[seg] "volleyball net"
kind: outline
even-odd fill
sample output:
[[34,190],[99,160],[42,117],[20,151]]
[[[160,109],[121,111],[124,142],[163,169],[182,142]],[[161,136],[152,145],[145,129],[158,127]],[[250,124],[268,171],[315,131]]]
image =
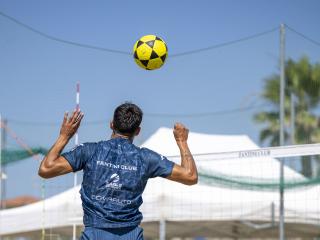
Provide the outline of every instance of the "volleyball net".
[[[317,175],[306,177],[298,171],[303,161],[311,159],[317,161],[320,156],[320,144],[309,144],[305,145],[294,145],[278,147],[239,149],[235,151],[228,151],[208,153],[199,153],[195,152],[194,156],[199,172],[199,183],[194,186],[187,186],[160,178],[150,180],[143,195],[144,202],[141,208],[144,217],[143,224],[145,239],[159,239],[159,236],[166,236],[162,239],[177,239],[194,238],[199,239],[234,238],[262,238],[277,239],[279,235],[280,190],[284,190],[284,205],[285,237],[290,238],[310,239],[320,236],[320,179]],[[27,239],[70,239],[73,234],[73,224],[77,224],[76,233],[78,238],[83,230],[81,203],[78,193],[79,187],[72,189],[72,181],[61,178],[60,185],[49,181],[45,183],[47,194],[59,188],[65,189],[68,184],[70,189],[56,196],[46,199],[44,203],[38,203],[18,209],[1,211],[1,230],[6,239],[16,239],[21,236]],[[176,162],[180,162],[180,157],[176,155],[167,157]],[[281,163],[284,163],[283,180],[280,175]],[[192,144],[194,136],[191,132],[190,136],[191,148],[196,149]],[[28,226],[33,226],[33,230],[23,230]],[[231,145],[226,148],[237,149],[236,145]],[[81,183],[81,174],[79,174],[79,183]],[[43,236],[42,228],[46,230]],[[210,145],[215,146],[213,141]]]
[[[278,191],[281,187],[285,190],[297,189],[309,186],[319,185],[320,181],[320,177],[306,177],[297,171],[300,167],[291,168],[299,162],[313,160],[319,161],[320,148],[320,144],[306,144],[304,145],[295,145],[279,147],[272,147],[248,150],[217,153],[213,154],[199,154],[195,156],[199,160],[200,166],[200,178],[204,184],[218,186],[227,188],[231,187],[234,188],[264,191]],[[284,169],[283,181],[281,181],[280,163],[283,163]]]
[[[166,239],[192,238],[201,239],[232,238],[260,238],[279,239],[280,209],[281,204],[280,191],[284,193],[283,203],[284,207],[284,230],[286,238],[293,238],[308,239],[320,236],[320,178],[316,176],[306,177],[290,166],[305,160],[319,159],[320,153],[320,144],[308,144],[243,150],[227,152],[194,155],[199,171],[199,184],[192,187],[186,187],[163,180],[161,184],[155,181],[146,189],[145,198],[145,204],[142,209],[146,216],[144,223],[145,228],[151,239],[156,239],[158,232],[164,223]],[[150,213],[155,214],[154,210],[160,216],[159,225],[155,225]],[[281,163],[283,163],[283,176],[281,177]],[[170,157],[178,162],[180,157]],[[158,195],[157,202],[153,199]]]

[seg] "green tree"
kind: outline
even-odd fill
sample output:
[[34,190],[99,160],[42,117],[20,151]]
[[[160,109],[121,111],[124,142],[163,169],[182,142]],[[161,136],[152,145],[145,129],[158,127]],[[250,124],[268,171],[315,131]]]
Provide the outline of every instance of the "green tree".
[[[295,104],[295,130],[294,143],[298,144],[315,143],[320,142],[320,123],[319,119],[315,113],[320,101],[320,63],[311,64],[308,58],[306,56],[296,61],[291,59],[286,62],[285,72],[286,78],[285,101],[285,132],[284,136],[286,142],[289,142],[290,136],[290,118],[291,94],[293,93],[296,99]],[[262,93],[262,97],[266,102],[270,103],[270,108],[266,111],[262,111],[254,116],[254,120],[258,123],[263,124],[264,126],[260,133],[260,141],[269,143],[272,146],[279,146],[279,130],[280,126],[279,115],[279,104],[280,98],[279,94],[280,84],[280,78],[279,74],[274,74],[265,79],[265,85]],[[302,173],[306,176],[311,176],[312,172],[311,165],[311,161],[310,157],[302,158]],[[320,167],[320,160],[316,159],[316,160]]]

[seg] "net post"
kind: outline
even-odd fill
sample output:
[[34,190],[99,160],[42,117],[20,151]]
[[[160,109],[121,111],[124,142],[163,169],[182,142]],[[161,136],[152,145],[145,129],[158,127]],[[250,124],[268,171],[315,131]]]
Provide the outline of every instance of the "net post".
[[[285,112],[284,108],[285,94],[285,25],[281,23],[280,28],[280,126],[279,141],[279,145],[282,146],[284,145],[284,117]],[[280,198],[279,221],[279,239],[281,240],[285,240],[284,212],[284,159],[280,159],[280,185],[279,190],[280,194]]]
[[[80,108],[80,84],[81,83],[77,82],[76,87],[76,110],[79,110]],[[77,174],[75,171],[74,176],[74,185],[73,183],[74,191],[74,208],[75,210],[76,203],[76,199],[77,195],[76,191],[77,181]],[[74,222],[73,225],[73,235],[72,233],[73,238],[71,239],[76,240],[76,222]],[[76,132],[75,137],[75,146],[78,146],[79,144],[79,139],[78,132]],[[76,212],[77,211],[74,211],[74,215]]]
[[46,233],[45,226],[45,217],[46,211],[45,206],[46,208],[45,201],[45,180],[43,179],[41,179],[41,191],[42,207],[42,223],[41,236],[41,240],[45,240]]
[[161,218],[159,224],[159,240],[165,240],[166,238],[166,222],[164,218]]
[[271,204],[271,226],[274,227],[275,225],[275,204],[273,201]]
[[295,99],[295,95],[292,91],[290,94],[290,126],[291,134],[290,132],[291,141],[291,145],[294,145],[295,143],[295,114],[296,116],[295,110],[295,106],[296,104]]

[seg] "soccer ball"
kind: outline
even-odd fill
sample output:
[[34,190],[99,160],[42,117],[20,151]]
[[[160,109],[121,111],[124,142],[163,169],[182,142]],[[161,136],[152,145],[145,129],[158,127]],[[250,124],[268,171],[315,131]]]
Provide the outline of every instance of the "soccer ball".
[[154,35],[146,35],[139,39],[135,44],[133,49],[133,53],[135,61],[139,66],[147,70],[152,70],[160,68],[164,63],[167,57],[168,53],[167,47],[165,42],[160,38]]

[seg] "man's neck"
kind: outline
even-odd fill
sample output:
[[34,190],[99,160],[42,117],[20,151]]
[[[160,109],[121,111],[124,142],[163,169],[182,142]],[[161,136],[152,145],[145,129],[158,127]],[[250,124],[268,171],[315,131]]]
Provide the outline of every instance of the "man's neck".
[[115,132],[116,131],[113,131],[111,137],[111,139],[117,138],[121,138],[131,140],[129,141],[133,142],[134,137],[129,136]]

